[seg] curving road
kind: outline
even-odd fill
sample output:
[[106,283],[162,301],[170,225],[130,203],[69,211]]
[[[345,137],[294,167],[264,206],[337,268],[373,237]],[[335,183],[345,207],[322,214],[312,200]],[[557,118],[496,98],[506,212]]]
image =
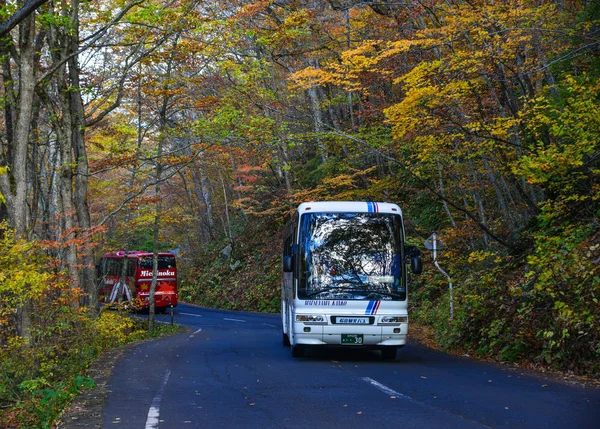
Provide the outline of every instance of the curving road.
[[[600,389],[579,387],[522,374],[513,370],[465,358],[455,357],[412,343],[401,349],[394,361],[383,361],[378,352],[349,350],[309,351],[304,359],[291,358],[290,349],[282,346],[279,315],[232,312],[200,308],[182,304],[175,310],[175,322],[191,328],[189,332],[136,346],[117,362],[110,382],[108,398],[104,409],[103,428],[191,428],[459,428],[600,428]],[[161,319],[168,321],[169,315],[160,315]]]

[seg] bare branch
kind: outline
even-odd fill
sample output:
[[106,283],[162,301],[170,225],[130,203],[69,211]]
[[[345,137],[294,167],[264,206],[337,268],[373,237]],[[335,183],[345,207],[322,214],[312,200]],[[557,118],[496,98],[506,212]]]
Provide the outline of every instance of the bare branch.
[[329,134],[340,136],[361,144],[367,146],[378,153],[386,159],[400,166],[414,178],[441,200],[445,202],[457,210],[465,214],[470,219],[477,224],[477,226],[490,236],[493,239],[502,245],[508,248],[515,248],[515,245],[507,242],[491,231],[488,226],[480,222],[477,218],[475,214],[465,208],[458,205],[454,202],[446,197],[438,191],[425,180],[417,174],[406,164],[373,147],[363,140],[338,130],[332,130]]
[[143,194],[147,189],[157,185],[165,182],[172,177],[176,175],[185,168],[190,165],[203,153],[206,148],[198,149],[189,160],[189,161],[172,170],[167,176],[163,177],[160,181],[156,180],[149,182],[145,184],[138,190],[132,194],[122,201],[117,208],[103,218],[96,226],[102,226],[110,219],[118,213],[131,201],[135,198]]
[[21,22],[42,5],[49,0],[30,0],[25,3],[23,7],[16,12],[6,21],[0,25],[0,38],[4,37],[16,26]]
[[37,83],[38,85],[44,81],[53,74],[61,67],[71,59],[77,56],[88,49],[95,44],[96,41],[105,34],[107,30],[120,20],[130,9],[142,3],[145,0],[134,0],[127,4],[109,23],[97,32],[94,37],[92,37],[88,43],[75,52],[63,59],[40,77]]

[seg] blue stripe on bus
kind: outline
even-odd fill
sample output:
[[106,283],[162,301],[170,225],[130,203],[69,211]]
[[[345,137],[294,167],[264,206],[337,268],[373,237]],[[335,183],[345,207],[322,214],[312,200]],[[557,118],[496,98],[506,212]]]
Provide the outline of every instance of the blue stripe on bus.
[[369,213],[374,212],[374,210],[373,203],[369,202],[367,202],[368,207],[368,211]]
[[374,304],[376,301],[369,301],[369,303],[365,312],[366,315],[370,315],[372,310],[372,308]]

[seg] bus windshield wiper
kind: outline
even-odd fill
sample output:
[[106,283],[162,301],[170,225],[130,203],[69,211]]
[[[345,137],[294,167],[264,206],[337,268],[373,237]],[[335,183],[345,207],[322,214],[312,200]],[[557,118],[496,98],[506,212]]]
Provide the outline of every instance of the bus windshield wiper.
[[367,290],[366,289],[365,294],[372,295],[381,295],[393,297],[398,298],[402,297],[400,296],[402,295],[396,292],[392,292],[377,290]]
[[315,291],[306,295],[308,297],[312,297],[323,293],[332,292],[345,292],[356,293],[362,295],[380,295],[389,296],[395,298],[400,298],[402,295],[396,292],[391,292],[379,290],[369,289],[350,287],[343,287],[335,286],[333,287],[329,287],[321,290]]
[[334,286],[312,292],[307,294],[307,297],[315,296],[323,293],[330,292],[345,292],[358,293],[362,295],[368,295],[377,294],[394,297],[398,297],[402,296],[398,293],[378,290],[361,288],[351,287],[347,287]]
[[330,292],[359,292],[357,291],[363,292],[366,290],[362,288],[348,287],[333,286],[331,287],[326,288],[316,291],[307,294],[307,297],[310,297],[318,295],[323,293]]

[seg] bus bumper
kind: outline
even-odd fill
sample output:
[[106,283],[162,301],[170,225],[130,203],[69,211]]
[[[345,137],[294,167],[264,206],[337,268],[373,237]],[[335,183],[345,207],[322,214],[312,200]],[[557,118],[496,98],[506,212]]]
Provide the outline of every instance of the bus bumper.
[[[171,306],[177,307],[178,303],[178,295],[175,293],[166,292],[166,293],[159,291],[155,293],[155,308],[167,308]],[[148,293],[143,294],[141,293],[137,296],[142,299],[144,308],[150,308],[149,295]]]
[[[324,345],[351,346],[396,347],[400,347],[406,344],[408,329],[408,323],[404,323],[396,326],[381,326],[377,325],[369,326],[348,326],[316,325],[308,326],[302,323],[294,323],[294,338],[296,344],[307,345]],[[358,338],[359,343],[350,344],[342,341],[342,337],[361,335],[363,336]]]

